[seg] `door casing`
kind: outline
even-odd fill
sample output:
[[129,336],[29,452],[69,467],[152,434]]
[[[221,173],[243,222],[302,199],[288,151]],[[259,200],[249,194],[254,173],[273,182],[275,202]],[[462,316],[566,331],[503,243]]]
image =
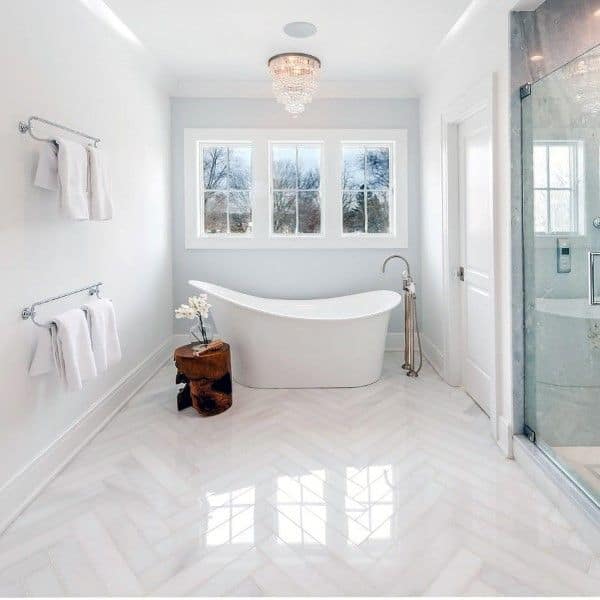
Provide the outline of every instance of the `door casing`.
[[490,204],[489,211],[492,252],[489,278],[489,291],[492,304],[490,341],[491,349],[489,409],[490,425],[493,437],[508,455],[511,451],[499,437],[497,414],[502,412],[496,374],[498,370],[499,355],[496,342],[498,336],[496,280],[497,244],[494,218],[495,184],[497,173],[494,149],[496,138],[494,122],[494,104],[495,78],[493,74],[473,87],[444,110],[441,118],[442,136],[442,178],[443,286],[446,309],[443,340],[443,377],[452,386],[461,386],[462,357],[462,308],[460,283],[456,275],[460,262],[460,214],[458,140],[458,130],[460,123],[477,113],[483,112],[490,132],[490,151],[491,171],[489,200]]

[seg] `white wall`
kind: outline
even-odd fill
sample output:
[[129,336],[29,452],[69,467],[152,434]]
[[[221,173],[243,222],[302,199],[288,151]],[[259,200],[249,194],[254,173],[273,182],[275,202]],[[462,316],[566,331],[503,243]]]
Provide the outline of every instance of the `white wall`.
[[[10,486],[6,485],[76,422],[120,380],[160,346],[172,333],[170,212],[169,197],[169,105],[162,75],[151,65],[143,50],[122,38],[77,0],[23,0],[2,3],[0,27],[0,71],[3,77],[0,98],[0,149],[1,191],[0,260],[2,275],[0,309],[0,499]],[[113,299],[117,313],[124,356],[122,362],[85,386],[82,393],[64,393],[53,377],[30,378],[27,372],[33,345],[34,325],[19,318],[22,307],[34,301],[100,280],[104,282],[105,295]],[[111,165],[115,218],[109,222],[74,222],[60,216],[56,194],[32,187],[37,142],[17,131],[18,121],[34,114],[67,124],[102,138],[102,146]],[[81,295],[61,306],[77,306]],[[59,306],[39,311],[41,319]]]
[[511,379],[510,227],[509,29],[509,13],[515,0],[476,0],[464,18],[446,40],[430,63],[430,68],[423,74],[421,108],[421,147],[422,191],[421,220],[423,331],[427,350],[444,361],[444,325],[446,318],[446,299],[443,293],[442,206],[442,134],[441,121],[443,112],[459,98],[491,74],[495,74],[496,89],[495,96],[495,175],[496,268],[496,293],[495,306],[499,329],[497,333],[497,380],[503,407],[497,418],[505,424],[512,423]]
[[[399,262],[391,264],[385,277],[380,274],[381,265],[386,256],[398,252],[408,257],[418,286],[420,278],[419,227],[419,107],[417,99],[318,99],[308,106],[305,114],[294,120],[272,99],[201,99],[173,98],[172,103],[172,167],[173,213],[174,299],[176,303],[184,302],[192,290],[186,282],[190,279],[205,280],[251,294],[269,297],[298,298],[334,296],[384,288],[400,289],[402,268]],[[185,250],[184,220],[183,133],[185,128],[229,128],[287,128],[408,129],[408,247],[404,249],[270,250]],[[390,332],[401,332],[403,328],[403,311],[399,308],[392,313]],[[186,324],[178,321],[175,326],[183,332]]]

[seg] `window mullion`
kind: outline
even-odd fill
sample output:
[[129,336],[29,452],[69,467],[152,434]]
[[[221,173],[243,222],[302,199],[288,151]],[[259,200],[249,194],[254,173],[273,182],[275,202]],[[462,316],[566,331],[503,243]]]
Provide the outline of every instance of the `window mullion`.
[[364,183],[363,206],[365,222],[365,225],[364,229],[365,233],[368,233],[368,226],[367,203],[367,192],[368,194],[367,187],[367,146],[363,147],[364,155]]
[[547,225],[546,227],[547,233],[551,233],[552,229],[551,203],[550,199],[551,195],[550,186],[550,144],[546,144],[546,180],[547,190],[546,194],[547,214]]
[[299,233],[299,212],[298,208],[299,190],[299,176],[298,153],[298,145],[296,145],[296,190],[295,198],[296,220],[296,227],[295,232],[297,236]]

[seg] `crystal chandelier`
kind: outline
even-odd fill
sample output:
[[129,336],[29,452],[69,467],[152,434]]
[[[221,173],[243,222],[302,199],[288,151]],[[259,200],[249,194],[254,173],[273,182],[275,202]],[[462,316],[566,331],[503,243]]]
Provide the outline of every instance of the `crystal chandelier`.
[[268,67],[273,80],[273,88],[277,101],[283,104],[288,112],[294,117],[303,112],[306,104],[310,103],[318,85],[321,63],[319,59],[311,55],[300,53],[290,52],[272,56],[268,62]]
[[585,56],[570,63],[564,68],[564,79],[570,84],[575,96],[575,100],[581,107],[585,113],[594,114],[600,114],[600,87],[598,83],[600,72],[600,55],[596,52],[590,52]]

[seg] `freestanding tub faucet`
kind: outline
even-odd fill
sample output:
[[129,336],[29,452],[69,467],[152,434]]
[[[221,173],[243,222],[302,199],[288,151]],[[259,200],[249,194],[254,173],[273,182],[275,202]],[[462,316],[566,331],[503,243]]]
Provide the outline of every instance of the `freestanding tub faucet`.
[[[422,354],[420,334],[418,324],[416,302],[416,290],[414,282],[411,275],[409,262],[402,255],[391,255],[384,260],[382,267],[382,273],[385,273],[387,263],[392,259],[396,258],[402,260],[407,268],[403,273],[403,278],[402,287],[404,299],[405,317],[405,339],[404,362],[402,368],[406,370],[409,377],[417,377],[422,367]],[[417,339],[419,354],[419,364],[415,370],[415,335]]]

